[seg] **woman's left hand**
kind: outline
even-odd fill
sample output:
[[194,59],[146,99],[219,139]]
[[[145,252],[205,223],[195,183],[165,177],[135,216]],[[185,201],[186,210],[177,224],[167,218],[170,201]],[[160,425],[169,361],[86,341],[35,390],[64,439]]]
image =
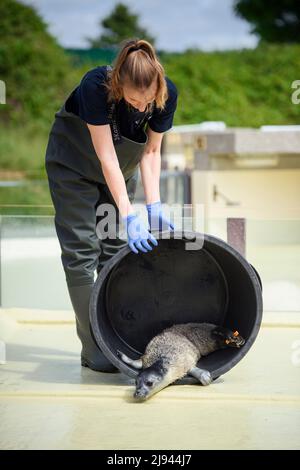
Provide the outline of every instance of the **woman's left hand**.
[[146,204],[146,206],[148,214],[148,218],[149,226],[151,231],[157,230],[159,231],[170,230],[174,230],[174,225],[164,216],[161,205],[161,201],[157,201],[157,202],[150,204]]

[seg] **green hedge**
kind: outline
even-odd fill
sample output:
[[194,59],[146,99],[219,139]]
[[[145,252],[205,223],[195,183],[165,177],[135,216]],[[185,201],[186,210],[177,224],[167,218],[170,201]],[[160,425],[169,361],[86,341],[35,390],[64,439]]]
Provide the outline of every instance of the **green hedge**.
[[[276,45],[263,45],[254,50],[231,51],[206,53],[192,50],[181,54],[160,53],[159,57],[165,68],[166,73],[175,83],[179,92],[178,105],[173,125],[195,123],[208,120],[222,120],[229,126],[243,126],[258,127],[265,124],[298,124],[300,120],[300,105],[292,104],[291,99],[292,90],[291,83],[300,78],[300,46]],[[85,72],[100,62],[83,62],[78,68],[69,63],[61,49],[51,44],[48,63],[43,55],[43,41],[39,46],[35,46],[34,52],[29,53],[35,60],[27,67],[25,59],[19,60],[19,70],[12,72],[6,71],[7,75],[6,79],[9,96],[15,97],[9,104],[9,110],[6,105],[0,105],[0,117],[2,130],[6,127],[5,132],[0,132],[0,151],[1,169],[13,169],[26,171],[26,177],[45,177],[44,166],[44,156],[49,130],[56,111],[72,88],[80,81]],[[0,62],[3,52],[3,46],[0,46]],[[54,72],[54,64],[58,66],[59,71]],[[5,69],[0,64],[0,71]]]
[[222,120],[229,126],[259,127],[266,124],[300,124],[300,105],[291,104],[291,96],[293,91],[291,85],[294,80],[300,79],[300,45],[268,45],[264,44],[256,49],[235,51],[205,53],[197,51],[190,51],[183,54],[171,55],[163,55],[165,68],[168,76],[175,82],[180,94],[179,104],[176,113],[175,124],[181,124],[196,123],[208,120]]

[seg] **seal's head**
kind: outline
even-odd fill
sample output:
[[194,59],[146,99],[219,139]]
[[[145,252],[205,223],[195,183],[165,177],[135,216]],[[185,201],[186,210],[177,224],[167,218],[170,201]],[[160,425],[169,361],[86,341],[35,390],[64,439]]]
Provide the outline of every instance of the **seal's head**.
[[136,379],[136,389],[134,394],[134,398],[138,399],[139,401],[143,401],[147,399],[159,391],[166,387],[169,383],[166,376],[165,372],[161,365],[161,361],[158,361],[149,367],[142,370],[138,375]]
[[218,326],[212,331],[212,335],[220,342],[220,344],[223,348],[226,347],[230,347],[239,348],[245,344],[245,340],[240,334],[237,330],[233,331],[225,327],[219,326]]

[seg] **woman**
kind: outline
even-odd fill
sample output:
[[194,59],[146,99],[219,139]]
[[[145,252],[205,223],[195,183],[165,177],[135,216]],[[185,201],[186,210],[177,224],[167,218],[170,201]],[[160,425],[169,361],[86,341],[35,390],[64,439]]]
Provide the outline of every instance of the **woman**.
[[[158,60],[153,46],[147,40],[127,40],[122,46],[113,66],[100,66],[88,71],[57,113],[50,132],[46,155],[46,167],[51,195],[55,210],[55,226],[61,249],[61,257],[69,293],[76,317],[77,334],[82,343],[81,364],[97,371],[110,372],[118,371],[106,358],[96,344],[90,332],[89,317],[89,299],[94,283],[95,269],[99,273],[104,264],[127,243],[118,237],[98,238],[96,232],[96,213],[98,205],[111,203],[126,227],[128,243],[134,253],[150,251],[158,242],[150,231],[156,229],[174,229],[173,225],[164,217],[161,208],[159,185],[161,157],[160,152],[163,133],[171,128],[177,101],[177,90],[173,82],[164,75],[164,69]],[[148,214],[149,231],[132,208],[138,177],[138,166],[140,167]]]

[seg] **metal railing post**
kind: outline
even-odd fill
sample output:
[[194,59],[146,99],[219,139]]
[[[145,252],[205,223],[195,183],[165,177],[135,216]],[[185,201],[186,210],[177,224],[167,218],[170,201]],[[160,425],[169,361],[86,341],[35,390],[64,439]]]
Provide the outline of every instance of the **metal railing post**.
[[227,243],[237,250],[242,256],[246,257],[246,218],[227,218]]

